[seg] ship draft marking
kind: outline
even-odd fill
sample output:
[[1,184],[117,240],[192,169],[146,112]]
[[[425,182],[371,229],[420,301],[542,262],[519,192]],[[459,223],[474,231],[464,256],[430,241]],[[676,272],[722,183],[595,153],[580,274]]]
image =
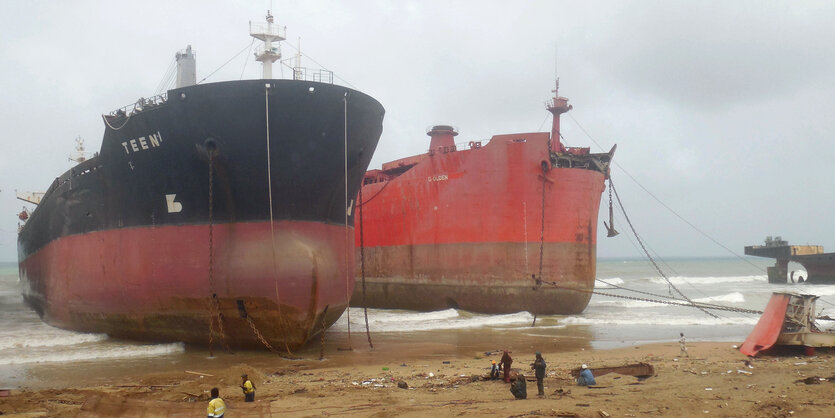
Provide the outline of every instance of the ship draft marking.
[[165,194],[166,199],[167,209],[169,213],[177,213],[181,212],[183,208],[181,202],[175,202],[176,194]]

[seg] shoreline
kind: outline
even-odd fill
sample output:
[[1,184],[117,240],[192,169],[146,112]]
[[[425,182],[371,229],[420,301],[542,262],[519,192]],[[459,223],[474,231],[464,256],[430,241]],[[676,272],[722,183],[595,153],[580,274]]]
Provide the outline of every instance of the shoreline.
[[[600,410],[612,416],[668,415],[673,416],[828,416],[835,416],[835,401],[830,399],[834,382],[820,379],[835,375],[835,350],[818,350],[815,356],[804,357],[801,350],[784,350],[750,360],[750,368],[744,363],[748,359],[728,342],[688,342],[690,358],[677,359],[679,344],[671,342],[610,349],[540,350],[548,364],[544,399],[536,396],[536,382],[528,381],[528,400],[515,400],[506,383],[477,378],[487,374],[491,360],[498,361],[502,353],[464,352],[430,342],[396,353],[359,347],[324,360],[287,360],[268,354],[261,356],[221,355],[203,362],[203,369],[157,372],[135,372],[87,385],[66,385],[62,388],[12,390],[8,397],[0,397],[0,412],[6,415],[49,416],[68,414],[83,416],[129,416],[204,415],[209,388],[218,387],[229,408],[230,416],[260,415],[265,416],[357,415],[408,416],[498,415],[605,416]],[[598,375],[595,389],[575,386],[569,372],[584,362],[590,367],[617,366],[640,362],[653,364],[656,375],[644,380],[617,374]],[[530,367],[536,348],[512,347],[513,368],[533,377]],[[239,387],[242,372],[247,372],[257,388],[256,403],[244,403]],[[400,380],[409,385],[407,389],[397,388]]]

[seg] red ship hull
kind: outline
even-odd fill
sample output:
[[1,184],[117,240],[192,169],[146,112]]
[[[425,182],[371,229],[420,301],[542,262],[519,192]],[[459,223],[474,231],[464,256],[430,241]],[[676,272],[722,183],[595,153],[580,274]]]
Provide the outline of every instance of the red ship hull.
[[[382,170],[368,171],[362,191],[356,226],[357,259],[364,267],[366,279],[364,303],[368,307],[432,310],[453,307],[475,312],[500,313],[527,311],[537,314],[571,314],[581,312],[587,305],[595,281],[597,224],[599,205],[611,154],[588,154],[588,149],[563,149],[563,153],[552,153],[547,132],[495,136],[484,146],[471,142],[470,149],[458,151],[454,146],[435,148],[429,153],[385,164]],[[358,282],[351,305],[363,306],[363,291]],[[590,159],[604,162],[596,169]]]
[[[302,221],[274,222],[272,230],[269,222],[232,223],[213,225],[213,265],[211,281],[209,277],[209,225],[194,225],[115,229],[58,238],[20,262],[20,270],[25,289],[24,298],[50,325],[80,331],[99,332],[134,340],[183,342],[204,345],[209,343],[209,321],[219,313],[222,320],[223,338],[216,332],[213,344],[244,348],[263,347],[252,326],[278,350],[295,349],[337,320],[347,305],[354,282],[354,264],[347,259],[354,249],[346,226]],[[217,304],[211,298],[216,294]]]

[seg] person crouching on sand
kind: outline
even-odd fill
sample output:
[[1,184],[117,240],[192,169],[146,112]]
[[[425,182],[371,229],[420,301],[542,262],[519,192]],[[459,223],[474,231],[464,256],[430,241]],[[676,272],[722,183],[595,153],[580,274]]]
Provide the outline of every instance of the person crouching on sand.
[[577,379],[577,384],[580,386],[591,386],[597,384],[591,371],[586,364],[582,364],[581,369],[582,369],[578,378]]
[[248,378],[247,374],[241,374],[242,381],[241,388],[245,397],[245,402],[254,402],[255,398],[255,387],[253,383]]
[[500,368],[498,364],[497,364],[495,360],[493,360],[491,364],[490,376],[490,380],[495,380],[499,379],[500,375]]
[[226,407],[225,403],[219,396],[219,389],[215,387],[211,389],[211,397],[207,409],[207,418],[223,418],[225,413]]

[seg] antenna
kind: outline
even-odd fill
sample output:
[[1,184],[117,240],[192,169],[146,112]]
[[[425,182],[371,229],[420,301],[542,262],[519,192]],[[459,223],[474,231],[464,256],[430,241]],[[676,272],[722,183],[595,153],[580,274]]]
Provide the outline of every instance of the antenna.
[[557,79],[558,77],[558,45],[555,41],[554,65],[554,69],[555,71],[554,78]]
[[300,80],[303,78],[301,72],[302,74],[301,65],[301,38],[299,35],[298,39],[297,48],[296,61],[294,71],[294,80]]
[[75,140],[76,144],[75,149],[75,153],[71,154],[68,158],[69,161],[73,161],[79,163],[84,162],[86,159],[85,149],[84,145],[84,141],[82,137],[78,136]]

